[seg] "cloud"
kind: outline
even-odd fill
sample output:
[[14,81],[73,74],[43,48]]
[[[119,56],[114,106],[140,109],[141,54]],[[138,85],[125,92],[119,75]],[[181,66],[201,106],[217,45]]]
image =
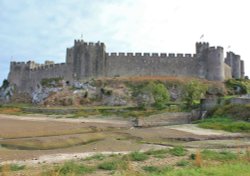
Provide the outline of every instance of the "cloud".
[[[73,40],[80,37],[82,33],[85,41],[101,41],[106,43],[108,52],[116,51],[149,52],[194,52],[194,44],[199,38],[201,34],[205,34],[204,40],[208,41],[213,45],[232,46],[232,50],[242,55],[242,59],[250,57],[247,47],[250,36],[248,31],[250,31],[250,27],[246,24],[250,15],[248,8],[247,1],[242,1],[224,0],[220,1],[214,0],[207,1],[203,0],[136,0],[62,0],[24,0],[20,1],[12,0],[0,0],[0,55],[1,65],[0,80],[7,77],[9,62],[12,57],[17,61],[33,59],[38,62],[42,62],[47,59],[51,59],[57,62],[64,62],[66,47],[73,46]],[[250,67],[250,61],[246,60],[246,67]]]

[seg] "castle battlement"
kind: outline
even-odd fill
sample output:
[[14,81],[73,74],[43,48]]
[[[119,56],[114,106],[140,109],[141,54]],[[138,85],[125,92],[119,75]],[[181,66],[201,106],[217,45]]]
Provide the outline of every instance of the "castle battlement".
[[196,54],[192,54],[186,53],[185,54],[181,53],[145,53],[135,52],[137,53],[130,52],[126,53],[122,52],[116,53],[117,52],[112,52],[110,53],[106,53],[106,56],[111,57],[149,57],[158,58],[156,57],[163,58],[192,58],[196,57]]
[[93,42],[84,42],[84,40],[75,40],[74,43],[75,46],[81,46],[82,45],[87,47],[90,46],[90,47],[93,46],[104,46],[104,43],[99,42],[99,41],[95,43]]
[[208,48],[210,49],[208,50],[219,50],[223,51],[225,49],[223,47],[219,46],[213,46]]

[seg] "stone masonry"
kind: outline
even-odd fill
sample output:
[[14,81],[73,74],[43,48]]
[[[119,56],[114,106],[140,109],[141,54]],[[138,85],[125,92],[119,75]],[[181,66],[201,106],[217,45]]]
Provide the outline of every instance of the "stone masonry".
[[196,43],[196,54],[168,53],[107,53],[106,50],[105,44],[100,42],[94,43],[88,43],[81,40],[74,40],[74,46],[66,49],[66,63],[55,64],[53,61],[47,61],[43,64],[38,64],[33,61],[23,62],[10,62],[10,71],[8,77],[9,82],[17,87],[18,90],[30,93],[40,86],[41,80],[47,78],[62,78],[69,83],[71,83],[75,80],[84,81],[94,78],[107,77],[113,77],[152,76],[161,76],[192,77],[205,79],[215,81],[223,81],[230,78],[244,78],[244,61],[241,60],[240,56],[235,54],[232,52],[227,52],[226,58],[224,60],[224,52],[222,47],[210,47],[209,43],[201,42]]

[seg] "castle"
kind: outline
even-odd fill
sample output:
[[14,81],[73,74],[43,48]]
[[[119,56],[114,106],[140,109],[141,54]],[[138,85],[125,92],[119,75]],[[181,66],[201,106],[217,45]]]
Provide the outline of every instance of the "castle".
[[23,62],[10,62],[10,71],[8,76],[8,80],[11,84],[16,86],[20,91],[31,92],[40,86],[41,80],[45,78],[63,78],[67,83],[71,83],[75,80],[87,80],[93,78],[105,77],[126,76],[126,77],[133,76],[180,76],[201,78],[214,81],[223,81],[232,78],[244,78],[244,61],[241,60],[240,56],[235,54],[232,52],[227,52],[226,58],[224,60],[224,52],[222,47],[210,47],[209,43],[201,42],[196,43],[196,54],[152,53],[107,53],[106,50],[105,44],[100,42],[94,43],[88,43],[81,40],[75,40],[73,47],[67,48],[66,55],[66,63],[54,64],[54,61],[47,61],[43,64],[38,64],[33,61]]

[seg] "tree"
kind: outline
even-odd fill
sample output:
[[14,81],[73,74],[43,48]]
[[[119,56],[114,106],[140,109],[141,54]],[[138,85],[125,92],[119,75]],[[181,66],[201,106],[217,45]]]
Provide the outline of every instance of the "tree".
[[202,96],[204,96],[208,88],[207,86],[199,82],[194,80],[195,81],[192,81],[186,84],[184,88],[185,93],[184,94],[184,98],[186,102],[188,107],[191,107],[196,99],[197,100],[198,100],[202,98]]
[[9,85],[9,83],[7,79],[4,79],[3,83],[2,84],[1,88],[6,89]]
[[169,93],[164,84],[160,83],[157,83],[151,82],[146,86],[144,91],[147,92],[153,93],[152,94],[154,98],[155,103],[154,104],[155,107],[160,109],[165,107],[165,104],[170,100],[170,96]]

